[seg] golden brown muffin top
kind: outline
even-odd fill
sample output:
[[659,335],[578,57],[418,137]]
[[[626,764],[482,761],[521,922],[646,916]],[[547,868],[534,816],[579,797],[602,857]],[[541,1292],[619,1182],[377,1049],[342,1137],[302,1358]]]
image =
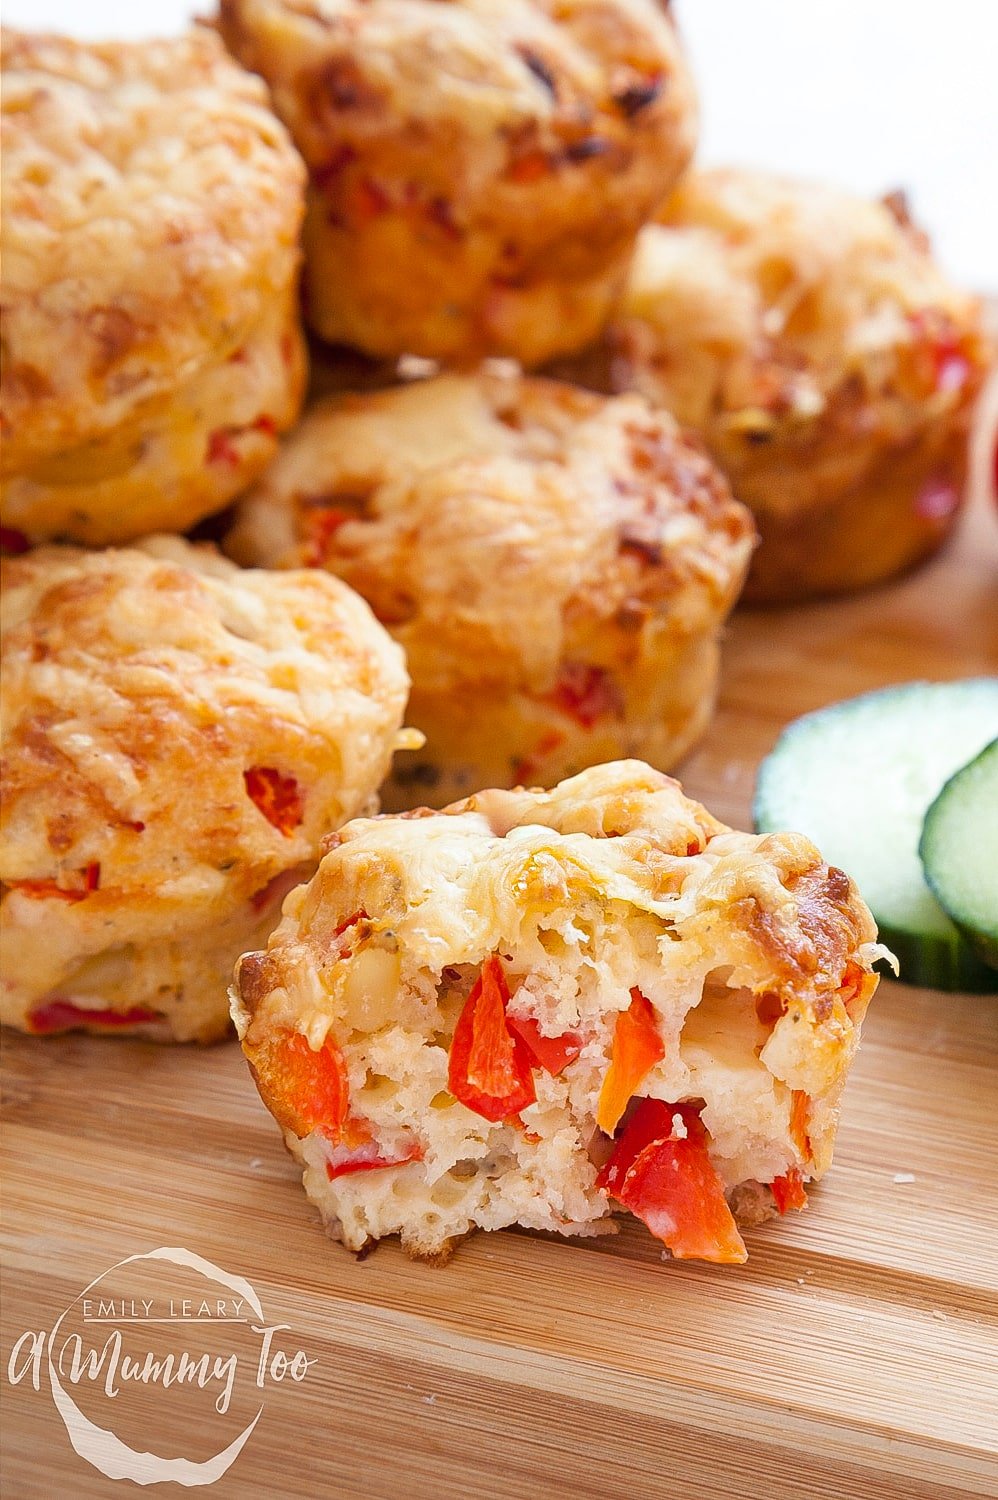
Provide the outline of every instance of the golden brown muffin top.
[[692,89],[666,9],[654,0],[459,0],[441,6],[436,0],[221,0],[221,31],[237,56],[269,79],[279,113],[288,121],[311,168],[327,166],[329,136],[375,139],[386,132],[455,129],[454,156],[444,168],[457,179],[486,166],[480,154],[490,140],[505,136],[526,180],[530,159],[541,151],[563,155],[567,164],[633,148],[634,142],[675,118],[678,94],[691,117],[685,129],[692,150]]
[[295,260],[303,200],[303,169],[282,125],[269,111],[261,82],[231,62],[215,35],[198,31],[164,42],[94,44],[5,30],[2,41],[3,222],[2,287],[4,354],[2,400],[5,470],[21,470],[35,457],[98,437],[205,366],[225,359],[262,314],[272,289],[285,284]]
[[271,876],[315,855],[321,835],[366,807],[388,764],[404,709],[408,684],[401,653],[352,591],[322,572],[270,574],[239,570],[212,551],[171,538],[153,538],[138,549],[92,553],[48,546],[3,563],[3,805],[0,876],[18,892],[69,900],[86,894],[86,907],[175,909],[199,903],[207,910],[253,894]]
[[332,570],[360,591],[408,652],[414,677],[425,690],[472,682],[525,687],[544,685],[557,666],[566,632],[612,622],[637,627],[653,612],[681,631],[715,619],[739,587],[752,545],[753,524],[713,465],[664,412],[654,412],[640,397],[603,398],[574,387],[492,366],[473,376],[445,375],[369,395],[327,399],[315,405],[239,512],[226,546],[239,560],[282,566],[310,564]]
[[664,206],[660,226],[643,231],[617,324],[642,390],[654,383],[680,419],[703,431],[713,420],[733,435],[766,436],[778,421],[806,423],[837,412],[841,417],[877,401],[877,421],[889,441],[974,392],[988,356],[976,300],[952,286],[931,257],[926,237],[913,225],[901,194],[876,202],[822,185],[789,180],[761,172],[721,168],[687,173]]

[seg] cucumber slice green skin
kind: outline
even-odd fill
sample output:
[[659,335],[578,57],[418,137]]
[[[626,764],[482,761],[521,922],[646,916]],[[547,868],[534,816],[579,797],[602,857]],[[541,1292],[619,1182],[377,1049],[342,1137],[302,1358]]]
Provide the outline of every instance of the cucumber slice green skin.
[[984,995],[998,992],[998,971],[990,965],[968,934],[961,935],[959,927],[955,939],[942,938],[931,935],[916,935],[891,926],[888,922],[878,921],[878,938],[897,958],[899,969],[898,975],[884,962],[877,966],[884,977],[898,979],[903,983],[942,991]]
[[998,737],[947,782],[926,815],[918,850],[927,882],[935,896],[984,963],[998,969]]
[[852,874],[877,920],[882,940],[901,959],[901,980],[911,984],[981,993],[998,990],[998,974],[982,963],[927,886],[917,851],[925,813],[945,782],[998,734],[998,681],[997,677],[945,683],[910,683],[857,697],[804,716],[786,729],[760,769],[754,807],[755,828],[761,833],[793,828],[810,836],[827,860]]

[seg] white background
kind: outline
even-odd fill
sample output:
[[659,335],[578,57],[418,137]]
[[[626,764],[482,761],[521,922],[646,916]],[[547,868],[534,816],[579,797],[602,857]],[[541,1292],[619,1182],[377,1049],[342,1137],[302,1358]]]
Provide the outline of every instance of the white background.
[[[698,75],[703,103],[702,160],[764,166],[825,179],[873,195],[904,185],[949,271],[982,291],[998,292],[998,0],[779,0],[676,0],[676,8]],[[25,27],[58,29],[85,36],[138,36],[177,31],[192,12],[194,0],[4,0],[4,21]],[[212,9],[212,0],[197,0],[202,12]]]

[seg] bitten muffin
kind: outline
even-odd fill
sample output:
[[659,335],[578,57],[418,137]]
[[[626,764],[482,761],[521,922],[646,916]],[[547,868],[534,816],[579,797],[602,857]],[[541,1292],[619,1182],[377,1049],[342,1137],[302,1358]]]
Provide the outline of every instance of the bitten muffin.
[[635,1212],[676,1256],[737,1263],[747,1254],[734,1218],[751,1223],[806,1202],[805,1185],[830,1165],[840,1096],[876,979],[875,923],[852,883],[801,835],[733,833],[663,776],[636,761],[596,767],[546,793],[486,791],[439,813],[353,821],[337,834],[311,883],[292,892],[266,950],[244,956],[237,968],[232,1012],[261,1096],[277,1120],[330,1233],[354,1251],[395,1233],[412,1256],[439,1260],[467,1232],[516,1224],[571,1236],[607,1232],[616,1204]]
[[692,84],[665,6],[649,0],[452,0],[221,0],[221,32],[237,57],[268,80],[277,112],[288,125],[309,167],[311,188],[305,231],[307,317],[321,336],[383,357],[409,353],[457,362],[500,352],[529,365],[582,346],[599,332],[622,282],[635,237],[672,186],[693,150],[696,118]]
[[762,538],[745,593],[750,600],[785,601],[844,591],[882,580],[931,553],[949,533],[963,496],[971,410],[990,357],[976,301],[951,287],[934,263],[899,194],[878,204],[822,187],[747,172],[719,170],[690,173],[667,203],[662,225],[643,232],[613,337],[615,383],[663,403],[701,436],[740,498],[754,510]]
[[5,30],[3,37],[2,375],[0,401],[3,444],[0,516],[16,540],[68,539],[93,545],[128,540],[158,528],[181,530],[224,505],[262,469],[300,408],[306,370],[297,304],[300,226],[304,207],[304,169],[259,80],[237,68],[210,32],[159,42],[96,45]]
[[226,989],[237,955],[270,933],[287,888],[312,873],[323,836],[349,818],[377,807],[375,793],[397,741],[408,688],[402,655],[359,598],[337,580],[317,572],[274,574],[241,571],[209,549],[155,537],[138,548],[98,554],[51,546],[3,563],[3,704],[0,933],[4,951],[0,1020],[37,1034],[74,1029],[144,1035],[163,1040],[213,1040],[227,1029]]
[[566,385],[489,367],[475,376],[446,375],[371,395],[329,399],[313,407],[256,489],[241,503],[226,547],[242,562],[283,567],[311,564],[335,572],[360,592],[406,651],[413,685],[409,716],[428,739],[418,758],[400,757],[382,800],[393,811],[422,801],[441,805],[484,784],[551,783],[587,765],[633,753],[669,769],[705,729],[715,698],[721,625],[740,588],[752,547],[752,522],[703,453],[681,436],[671,418],[635,396],[608,400]]

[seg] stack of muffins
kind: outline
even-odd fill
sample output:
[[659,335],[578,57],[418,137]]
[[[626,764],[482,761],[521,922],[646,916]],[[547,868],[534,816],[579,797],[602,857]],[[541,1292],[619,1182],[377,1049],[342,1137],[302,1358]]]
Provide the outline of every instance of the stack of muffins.
[[[3,537],[6,553],[3,877],[8,956],[3,1018],[40,1033],[74,1026],[206,1039],[226,1030],[225,980],[235,956],[267,935],[285,889],[315,866],[323,836],[372,807],[440,806],[483,785],[550,784],[589,765],[631,755],[670,770],[705,730],[716,693],[722,624],[742,590],[769,602],[848,589],[890,575],[935,548],[954,523],[965,476],[968,420],[989,358],[976,302],[947,285],[900,199],[875,204],[753,173],[695,169],[696,95],[671,16],[654,0],[521,0],[490,4],[339,0],[223,0],[217,24],[172,41],[92,46],[53,36],[4,35]],[[307,407],[305,322],[313,338],[319,395]],[[563,379],[527,372],[554,362]]]
[[[310,876],[342,824],[377,809],[439,808],[482,787],[549,786],[599,763],[634,756],[669,771],[706,729],[716,693],[723,623],[742,591],[769,604],[833,593],[886,578],[934,550],[952,527],[962,496],[970,415],[990,357],[976,303],[944,280],[899,197],[877,204],[755,173],[696,169],[696,93],[667,4],[635,0],[224,0],[217,21],[172,41],[97,45],[10,31],[3,36],[2,537],[5,552],[2,878],[3,1020],[37,1035],[76,1030],[207,1042],[229,1028],[226,987],[237,956],[266,942],[288,890]],[[844,886],[828,910],[854,910],[831,987],[856,993],[870,922]],[[630,829],[649,787],[634,771],[611,777]],[[306,404],[309,329],[314,397]]]

